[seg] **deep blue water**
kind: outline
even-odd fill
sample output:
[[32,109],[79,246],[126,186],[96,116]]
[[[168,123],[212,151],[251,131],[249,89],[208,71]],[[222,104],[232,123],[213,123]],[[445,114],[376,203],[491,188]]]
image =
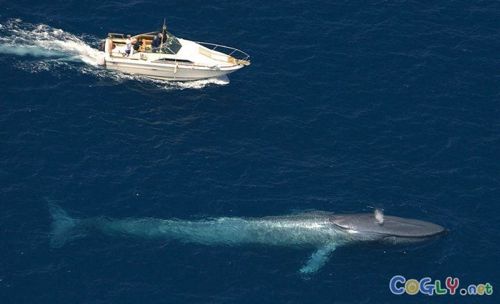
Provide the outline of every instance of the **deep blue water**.
[[[0,1],[0,303],[413,303],[435,302],[498,303],[498,291],[491,297],[427,296],[396,296],[389,293],[388,282],[395,273],[418,279],[425,276],[443,280],[449,275],[459,277],[464,284],[489,282],[499,287],[500,107],[500,3],[488,1],[441,1],[425,3],[414,1],[221,1],[209,4],[205,1],[62,1],[46,3],[38,1]],[[338,249],[324,269],[306,281],[297,272],[311,251],[257,246],[221,247],[92,235],[57,249],[49,247],[50,218],[47,205],[54,201],[76,216],[195,218],[226,216],[260,216],[288,214],[304,210],[323,210],[337,212],[369,212],[380,207],[388,214],[431,221],[449,228],[450,234],[426,246],[398,248],[357,246]],[[138,33],[158,28],[165,16],[172,33],[188,39],[215,42],[240,48],[252,55],[252,65],[229,76],[230,81],[188,84],[160,83],[120,76],[82,62],[75,52],[43,42],[44,36],[66,42],[78,39],[93,48],[108,31]]]

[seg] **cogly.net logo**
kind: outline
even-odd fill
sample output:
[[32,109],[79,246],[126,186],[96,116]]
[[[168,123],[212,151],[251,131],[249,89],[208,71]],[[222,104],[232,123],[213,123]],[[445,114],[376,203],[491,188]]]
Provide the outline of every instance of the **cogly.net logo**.
[[394,275],[389,282],[389,288],[392,293],[396,295],[401,295],[406,294],[411,295],[415,295],[419,293],[430,296],[437,295],[437,296],[446,295],[454,295],[458,294],[462,296],[489,296],[493,294],[493,286],[489,283],[471,284],[460,288],[460,278],[447,277],[443,282],[440,280],[433,280],[429,277],[424,277],[419,280],[413,279],[407,279],[401,275]]

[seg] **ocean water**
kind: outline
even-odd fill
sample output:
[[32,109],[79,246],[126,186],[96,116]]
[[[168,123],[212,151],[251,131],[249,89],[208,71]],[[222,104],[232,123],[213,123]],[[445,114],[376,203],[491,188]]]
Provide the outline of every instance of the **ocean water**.
[[[249,1],[85,1],[47,1],[0,1],[0,303],[424,303],[429,302],[498,303],[498,291],[491,296],[393,296],[387,285],[396,273],[414,279],[458,277],[462,286],[487,282],[499,287],[500,171],[500,3],[493,1]],[[370,212],[379,207],[388,214],[431,221],[449,228],[448,236],[424,246],[395,247],[361,246],[339,248],[321,271],[306,280],[297,271],[312,252],[300,249],[257,246],[223,247],[91,235],[56,249],[49,246],[51,219],[47,208],[54,201],[75,216],[147,217],[192,219],[225,216],[255,217],[295,213],[306,210],[322,210],[340,213]],[[97,42],[109,32],[139,33],[157,29],[165,16],[171,32],[180,37],[234,46],[251,54],[252,65],[222,79],[184,83],[159,82],[113,73],[94,66]]]

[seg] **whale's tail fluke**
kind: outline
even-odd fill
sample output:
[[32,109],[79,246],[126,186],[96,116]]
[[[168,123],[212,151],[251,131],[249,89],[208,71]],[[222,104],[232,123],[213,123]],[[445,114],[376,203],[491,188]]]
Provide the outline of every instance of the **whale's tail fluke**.
[[82,234],[77,232],[79,224],[81,220],[70,217],[61,207],[53,203],[49,203],[49,210],[53,220],[52,227],[50,243],[52,247],[57,248],[61,247],[68,241],[77,237],[83,236]]

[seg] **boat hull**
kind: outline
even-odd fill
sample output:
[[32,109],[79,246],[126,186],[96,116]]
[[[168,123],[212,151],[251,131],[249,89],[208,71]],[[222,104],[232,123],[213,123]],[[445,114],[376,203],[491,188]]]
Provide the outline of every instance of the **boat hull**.
[[242,68],[244,66],[238,65],[227,67],[220,68],[216,67],[209,67],[193,65],[175,64],[153,64],[151,63],[138,61],[137,63],[130,60],[112,60],[107,59],[105,65],[107,69],[119,71],[131,75],[137,75],[149,78],[172,81],[191,81],[218,77],[229,74]]

